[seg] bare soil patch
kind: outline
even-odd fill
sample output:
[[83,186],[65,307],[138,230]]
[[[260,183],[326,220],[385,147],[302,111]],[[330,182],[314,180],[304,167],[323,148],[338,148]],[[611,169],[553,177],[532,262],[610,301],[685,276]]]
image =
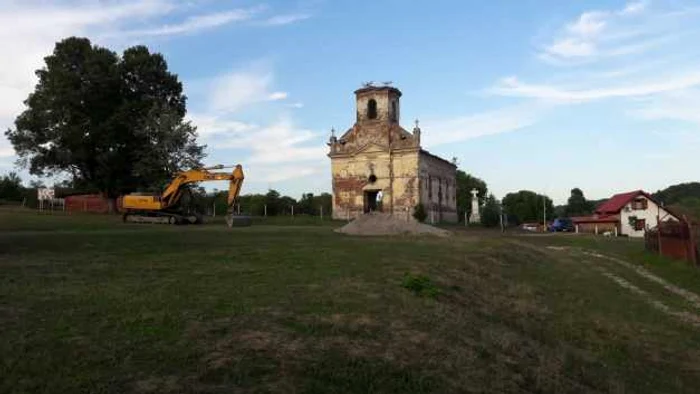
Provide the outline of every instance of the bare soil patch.
[[374,236],[385,235],[422,235],[427,234],[442,237],[446,237],[451,234],[449,231],[416,221],[415,219],[398,218],[390,214],[384,213],[368,213],[357,218],[341,228],[335,230],[336,232],[354,235]]

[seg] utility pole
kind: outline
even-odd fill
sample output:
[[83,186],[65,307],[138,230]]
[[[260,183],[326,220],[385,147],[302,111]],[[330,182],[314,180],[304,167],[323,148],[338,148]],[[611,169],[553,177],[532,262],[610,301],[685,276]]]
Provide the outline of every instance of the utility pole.
[[543,232],[547,232],[546,217],[546,197],[547,196],[543,195]]
[[499,205],[500,211],[500,215],[499,215],[501,231],[503,234],[504,230],[503,211],[503,207],[500,203]]

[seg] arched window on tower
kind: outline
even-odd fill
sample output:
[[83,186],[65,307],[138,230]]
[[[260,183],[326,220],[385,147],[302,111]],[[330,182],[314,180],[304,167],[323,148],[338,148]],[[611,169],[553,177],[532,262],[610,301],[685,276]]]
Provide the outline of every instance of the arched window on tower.
[[376,119],[377,117],[377,103],[374,99],[370,99],[368,102],[367,107],[367,117],[370,119]]
[[396,101],[392,101],[391,104],[392,109],[391,114],[391,120],[394,122],[398,121],[397,120],[397,110]]

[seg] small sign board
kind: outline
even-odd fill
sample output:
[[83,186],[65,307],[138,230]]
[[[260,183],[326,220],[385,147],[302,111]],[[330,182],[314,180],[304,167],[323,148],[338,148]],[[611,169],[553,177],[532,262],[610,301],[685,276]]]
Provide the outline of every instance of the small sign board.
[[39,188],[38,191],[38,200],[42,201],[47,200],[53,200],[55,197],[55,190],[52,188]]

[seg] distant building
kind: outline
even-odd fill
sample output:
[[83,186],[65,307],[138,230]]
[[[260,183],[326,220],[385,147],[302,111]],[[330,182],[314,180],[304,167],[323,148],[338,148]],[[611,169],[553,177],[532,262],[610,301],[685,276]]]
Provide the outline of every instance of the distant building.
[[[456,165],[430,153],[420,147],[421,131],[417,121],[412,133],[400,127],[400,98],[402,93],[394,87],[367,85],[355,91],[356,101],[356,123],[338,138],[332,134],[329,141],[333,189],[333,217],[337,219],[353,218],[363,213],[379,210],[397,215],[412,215],[416,204],[422,204],[428,216],[428,221],[456,222],[458,218],[456,204]],[[378,193],[382,196],[380,205],[377,199]]]
[[592,216],[571,218],[579,232],[600,233],[609,232],[632,237],[643,237],[646,230],[657,226],[659,220],[663,222],[668,220],[679,221],[678,217],[653,199],[651,195],[641,190],[617,194],[599,205]]

